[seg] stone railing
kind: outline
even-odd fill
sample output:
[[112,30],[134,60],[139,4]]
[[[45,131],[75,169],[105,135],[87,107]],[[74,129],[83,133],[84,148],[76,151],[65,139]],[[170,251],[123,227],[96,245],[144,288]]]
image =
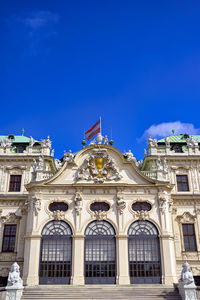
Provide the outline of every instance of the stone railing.
[[157,179],[157,172],[155,171],[141,171],[144,175],[153,179]]
[[0,155],[19,156],[36,155],[45,155],[50,156],[50,148],[46,147],[35,148],[33,147],[28,147],[27,150],[22,151],[24,152],[16,152],[11,149],[13,148],[6,148],[0,147]]

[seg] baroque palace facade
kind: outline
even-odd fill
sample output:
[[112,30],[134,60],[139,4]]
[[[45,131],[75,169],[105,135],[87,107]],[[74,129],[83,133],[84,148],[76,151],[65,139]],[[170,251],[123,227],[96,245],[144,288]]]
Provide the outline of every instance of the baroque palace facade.
[[81,285],[88,284],[115,284],[119,285],[140,284],[157,284],[172,285],[178,282],[183,262],[187,260],[197,280],[200,273],[200,245],[199,241],[200,209],[200,136],[173,135],[158,141],[149,137],[148,144],[148,153],[145,149],[144,162],[138,162],[131,151],[123,154],[113,146],[112,142],[98,134],[97,141],[87,146],[83,142],[83,148],[75,154],[68,151],[61,160],[55,159],[49,138],[39,141],[27,137],[14,135],[0,136],[0,280],[1,286],[5,285],[11,264],[16,261],[20,266],[23,282],[28,286],[51,284]]

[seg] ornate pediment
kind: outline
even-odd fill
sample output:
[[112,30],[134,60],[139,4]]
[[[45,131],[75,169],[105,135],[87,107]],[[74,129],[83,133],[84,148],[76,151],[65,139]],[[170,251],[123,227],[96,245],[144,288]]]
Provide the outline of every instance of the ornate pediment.
[[184,212],[183,215],[179,216],[176,217],[178,218],[176,218],[179,223],[192,223],[196,222],[196,216],[193,215],[189,212]]
[[106,149],[93,149],[91,154],[89,156],[84,162],[82,166],[78,169],[76,177],[76,180],[88,180],[86,181],[92,180],[97,183],[102,183],[105,181],[117,180],[121,179],[122,176],[121,176],[113,158],[108,154]]
[[2,223],[15,223],[19,221],[21,217],[22,216],[19,216],[15,213],[10,213],[5,216],[1,216],[0,218]]

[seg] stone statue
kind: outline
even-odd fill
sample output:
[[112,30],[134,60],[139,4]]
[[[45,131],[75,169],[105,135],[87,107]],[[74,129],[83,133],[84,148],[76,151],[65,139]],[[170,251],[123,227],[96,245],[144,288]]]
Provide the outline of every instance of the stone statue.
[[33,144],[34,146],[35,141],[32,136],[30,136],[29,145],[29,147],[33,147]]
[[151,147],[152,145],[153,140],[152,140],[151,136],[149,136],[148,141],[148,146]]
[[157,148],[157,139],[153,139],[152,146],[152,147]]
[[178,285],[179,293],[180,294],[182,299],[187,300],[197,300],[196,286],[194,280],[192,272],[191,272],[189,264],[186,261],[182,266],[182,270]]
[[34,174],[36,171],[37,167],[37,163],[35,159],[33,159],[32,167]]
[[164,156],[163,163],[163,171],[166,173],[168,173],[168,168],[166,160],[166,159]]
[[194,283],[194,280],[192,272],[190,271],[190,267],[188,263],[186,261],[182,266],[182,270],[180,280],[179,278],[179,282],[181,282],[186,285],[193,283]]
[[54,149],[52,149],[51,154],[52,157],[54,157]]
[[137,169],[141,169],[143,164],[143,160],[139,160],[137,161],[136,162],[136,166],[139,168]]
[[65,156],[65,161],[69,162],[70,163],[74,162],[75,155],[73,154],[71,150],[70,149],[68,153],[65,153],[64,158]]
[[166,146],[170,146],[170,139],[168,135],[166,138],[165,136],[165,142]]
[[124,154],[127,159],[127,161],[131,161],[135,159],[133,154],[130,149],[129,151],[124,153]]
[[49,135],[46,140],[46,146],[51,149],[51,141]]
[[23,286],[23,282],[21,278],[20,277],[20,269],[19,265],[15,262],[16,263],[13,263],[10,269],[9,275],[8,278],[7,286],[12,286],[18,288],[22,288]]
[[158,171],[162,171],[161,160],[160,161],[160,157],[159,155],[156,161],[157,172]]
[[44,166],[44,158],[41,156],[39,156],[39,160],[37,168],[37,170],[43,170]]
[[148,156],[147,155],[147,151],[148,150],[144,149],[144,157]]
[[62,164],[60,160],[59,159],[56,159],[54,160],[56,168],[58,171],[62,166]]
[[198,147],[198,141],[192,136],[188,138],[186,138],[187,146],[190,147],[195,148],[193,147]]
[[6,139],[0,141],[0,147],[7,148],[11,147],[12,143],[8,138],[4,138]]
[[104,140],[104,144],[107,145],[108,145],[108,139],[107,135],[105,135]]
[[41,143],[41,147],[43,148],[47,148],[51,149],[51,143],[49,135],[46,140],[42,140]]

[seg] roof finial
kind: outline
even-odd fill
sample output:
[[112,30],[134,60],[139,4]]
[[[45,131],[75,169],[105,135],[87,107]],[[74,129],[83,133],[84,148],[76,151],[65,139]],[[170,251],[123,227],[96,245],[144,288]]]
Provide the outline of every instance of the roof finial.
[[175,129],[172,129],[172,133],[174,136],[175,130]]
[[24,136],[24,127],[22,130],[22,136]]

